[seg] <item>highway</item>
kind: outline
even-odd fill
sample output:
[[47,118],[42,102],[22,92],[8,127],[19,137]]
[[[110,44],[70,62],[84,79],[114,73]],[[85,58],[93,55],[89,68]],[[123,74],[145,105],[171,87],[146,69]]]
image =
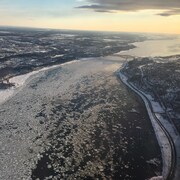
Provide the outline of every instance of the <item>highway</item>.
[[[127,77],[122,73],[122,70],[120,70],[119,75],[120,78],[123,83],[127,86],[134,92],[141,97],[141,98],[144,102],[146,106],[149,116],[152,122],[152,118],[153,118],[164,134],[167,140],[170,147],[170,157],[171,157],[169,162],[168,163],[168,170],[167,172],[163,174],[163,178],[169,180],[170,180],[174,179],[175,175],[176,163],[177,156],[176,155],[176,147],[172,137],[168,130],[166,128],[159,119],[158,119],[153,111],[153,109],[152,105],[150,101],[145,94],[129,82]],[[163,172],[165,168],[163,163],[163,170]],[[162,149],[161,150],[162,152]]]

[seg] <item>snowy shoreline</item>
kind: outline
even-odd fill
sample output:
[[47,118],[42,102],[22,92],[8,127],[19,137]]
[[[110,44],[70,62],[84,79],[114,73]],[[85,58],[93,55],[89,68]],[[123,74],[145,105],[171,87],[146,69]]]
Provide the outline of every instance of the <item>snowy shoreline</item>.
[[14,85],[14,86],[8,89],[2,90],[0,90],[0,104],[2,104],[8,100],[13,96],[21,89],[22,89],[26,81],[32,76],[37,74],[41,72],[45,72],[45,71],[59,67],[61,67],[65,65],[78,62],[80,60],[72,60],[74,61],[67,62],[62,64],[50,66],[51,67],[45,67],[41,69],[30,72],[29,73],[17,76],[15,76],[9,79],[9,83],[15,84]]
[[[180,140],[179,134],[177,134],[174,125],[170,123],[167,119],[164,119],[161,115],[161,114],[163,110],[158,102],[154,102],[156,101],[149,95],[136,88],[133,84],[128,82],[128,78],[123,74],[119,70],[118,74],[121,81],[133,91],[141,97],[144,102],[145,105],[150,119],[156,135],[161,151],[163,163],[162,177],[157,177],[160,179],[166,179],[169,175],[170,170],[171,172],[171,165],[174,163],[175,168],[174,171],[174,178],[172,179],[178,180],[180,169],[180,163],[179,159],[180,155],[180,143],[179,138]],[[156,119],[158,119],[170,136],[174,144],[174,149],[176,157],[175,162],[172,162],[173,160],[172,153],[173,155],[173,150],[167,136],[161,127],[157,122]]]

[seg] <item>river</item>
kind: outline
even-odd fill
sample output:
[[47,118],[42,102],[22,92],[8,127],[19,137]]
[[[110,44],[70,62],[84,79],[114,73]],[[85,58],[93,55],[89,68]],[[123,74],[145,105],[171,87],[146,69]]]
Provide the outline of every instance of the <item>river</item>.
[[136,42],[132,44],[136,46],[136,48],[128,50],[129,51],[123,51],[118,53],[118,55],[128,55],[140,57],[158,56],[169,56],[173,55],[180,54],[180,39],[178,36],[177,38],[171,39],[152,40],[149,40],[141,42]]

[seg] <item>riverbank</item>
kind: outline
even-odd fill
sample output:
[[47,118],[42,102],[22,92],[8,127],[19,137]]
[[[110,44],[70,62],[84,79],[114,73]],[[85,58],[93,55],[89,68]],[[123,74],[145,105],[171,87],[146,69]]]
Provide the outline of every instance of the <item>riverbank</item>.
[[165,179],[173,179],[178,180],[180,176],[179,171],[180,173],[180,163],[179,159],[180,155],[180,143],[179,138],[180,140],[179,134],[174,126],[175,125],[162,115],[166,113],[165,112],[161,106],[151,95],[146,93],[139,89],[132,83],[129,82],[127,77],[120,71],[119,76],[123,83],[125,84],[143,99],[145,105],[153,126],[154,128],[155,133],[158,140],[159,145],[161,148],[161,152],[163,161],[163,165],[162,178]]

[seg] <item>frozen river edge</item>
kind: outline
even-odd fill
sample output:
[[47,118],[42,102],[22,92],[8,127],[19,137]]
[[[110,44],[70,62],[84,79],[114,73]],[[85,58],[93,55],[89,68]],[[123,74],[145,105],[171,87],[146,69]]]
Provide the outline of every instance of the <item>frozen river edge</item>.
[[62,67],[62,66],[78,62],[78,60],[74,60],[74,61],[67,62],[62,64],[50,66],[51,67],[45,67],[41,69],[34,71],[33,71],[29,73],[13,77],[9,79],[9,83],[14,84],[14,86],[8,89],[2,90],[0,90],[0,104],[2,104],[12,97],[13,96],[19,91],[22,89],[25,84],[30,78],[31,77],[34,75],[38,74],[38,73],[47,71],[55,68]]
[[[161,146],[161,151],[163,162],[163,166],[162,177],[159,177],[159,179],[171,179],[178,180],[180,176],[180,140],[179,142],[180,137],[175,128],[173,124],[171,123],[166,119],[164,119],[161,115],[162,111],[162,107],[159,111],[154,106],[153,108],[154,102],[155,100],[149,95],[143,92],[136,88],[133,84],[128,82],[128,78],[120,71],[119,70],[118,75],[122,82],[138,95],[139,95],[144,102],[145,105],[150,119],[154,129],[160,148]],[[158,104],[160,108],[161,106],[157,101],[155,104]],[[155,108],[156,109],[156,113],[155,110]]]

